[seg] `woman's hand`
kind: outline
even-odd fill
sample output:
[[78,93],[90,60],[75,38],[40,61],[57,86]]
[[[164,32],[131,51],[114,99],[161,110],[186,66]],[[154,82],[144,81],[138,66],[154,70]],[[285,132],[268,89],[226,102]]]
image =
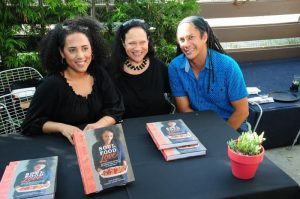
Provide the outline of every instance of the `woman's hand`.
[[116,123],[115,119],[110,116],[105,116],[101,118],[101,119],[94,123],[89,124],[88,123],[84,129],[84,131],[86,131],[99,128],[106,127],[112,125]]
[[92,124],[87,124],[84,129],[83,131],[86,131],[98,128],[102,127],[100,126],[96,123],[90,123]]
[[83,131],[79,128],[75,126],[63,123],[55,122],[51,121],[47,121],[43,126],[42,129],[44,133],[60,133],[66,137],[70,142],[70,143],[74,145],[73,138],[74,133],[83,133]]
[[73,135],[76,133],[83,133],[83,131],[77,127],[75,126],[69,125],[65,125],[63,126],[62,127],[60,132],[71,142],[71,144],[75,145],[74,144],[73,139]]

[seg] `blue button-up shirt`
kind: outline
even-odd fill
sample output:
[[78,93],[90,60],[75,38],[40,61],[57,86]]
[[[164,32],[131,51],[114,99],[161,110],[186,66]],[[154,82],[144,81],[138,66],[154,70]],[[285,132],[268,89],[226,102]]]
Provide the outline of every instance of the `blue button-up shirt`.
[[[248,96],[244,79],[241,71],[236,61],[235,61],[230,57],[224,54],[222,54],[214,50],[210,49],[210,56],[207,56],[204,67],[201,71],[197,79],[196,79],[189,62],[185,55],[182,54],[173,59],[169,66],[169,72],[170,84],[173,96],[177,97],[182,96],[187,96],[189,99],[190,105],[193,110],[211,110],[217,113],[226,120],[231,116],[234,110],[231,102],[244,98]],[[208,63],[211,57],[213,67]],[[210,80],[210,87],[208,91],[208,83]],[[215,74],[213,79],[212,71]]]

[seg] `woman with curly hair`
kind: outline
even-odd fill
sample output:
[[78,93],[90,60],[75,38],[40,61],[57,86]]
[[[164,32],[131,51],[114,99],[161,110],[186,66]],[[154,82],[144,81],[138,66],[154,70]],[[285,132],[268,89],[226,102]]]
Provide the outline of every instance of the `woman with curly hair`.
[[124,100],[125,110],[124,118],[129,118],[162,114],[166,114],[171,112],[171,105],[166,101],[165,96],[166,93],[170,93],[168,78],[168,73],[166,65],[157,58],[155,56],[153,45],[151,39],[148,25],[142,19],[132,19],[123,23],[118,29],[116,35],[110,64],[108,65],[111,70],[118,87],[122,94]]
[[107,58],[107,51],[104,40],[100,37],[100,27],[98,22],[89,18],[77,18],[72,20],[66,20],[61,24],[57,24],[42,40],[40,44],[40,56],[42,64],[49,73],[42,81],[38,87],[32,100],[25,119],[22,125],[22,133],[28,135],[46,133],[60,133],[66,137],[73,144],[72,138],[74,133],[81,133],[86,130],[98,128],[114,124],[120,120],[124,111],[123,102],[121,96],[103,67],[104,63]]

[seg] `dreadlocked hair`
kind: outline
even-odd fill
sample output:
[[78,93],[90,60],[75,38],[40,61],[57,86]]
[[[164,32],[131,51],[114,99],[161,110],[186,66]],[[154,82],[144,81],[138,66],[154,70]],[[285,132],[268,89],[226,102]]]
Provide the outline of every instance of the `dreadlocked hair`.
[[[207,91],[209,94],[211,83],[211,78],[213,83],[215,82],[214,67],[212,60],[211,51],[210,49],[212,49],[223,54],[226,54],[225,50],[224,50],[219,41],[217,37],[215,36],[213,31],[209,24],[205,21],[203,17],[199,16],[190,16],[185,18],[180,22],[178,26],[184,23],[192,23],[199,31],[202,38],[203,33],[207,32],[208,37],[207,41],[207,45],[208,51],[207,49],[209,65],[208,84]],[[182,52],[178,44],[177,45],[177,55],[181,54]]]

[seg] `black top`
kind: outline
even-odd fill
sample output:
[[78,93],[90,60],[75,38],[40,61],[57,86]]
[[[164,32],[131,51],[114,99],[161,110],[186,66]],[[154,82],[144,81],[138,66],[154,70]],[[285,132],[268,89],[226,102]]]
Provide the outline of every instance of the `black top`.
[[82,129],[87,125],[85,124],[94,123],[104,116],[111,116],[117,121],[121,120],[121,117],[124,111],[124,107],[121,95],[114,85],[112,81],[105,70],[99,68],[99,72],[92,74],[94,79],[94,83],[91,94],[86,97],[81,96],[76,94],[66,80],[61,74],[54,74],[46,76],[38,87],[32,100],[25,119],[22,125],[22,134],[37,134],[42,133],[42,126],[47,121],[60,122],[76,126]]
[[122,94],[124,99],[125,111],[124,118],[131,118],[135,117],[146,116],[170,113],[171,108],[169,103],[165,100],[164,93],[170,93],[170,90],[168,77],[168,73],[166,65],[156,58],[150,58],[150,64],[148,68],[142,73],[138,75],[133,75],[123,72],[117,83]]

